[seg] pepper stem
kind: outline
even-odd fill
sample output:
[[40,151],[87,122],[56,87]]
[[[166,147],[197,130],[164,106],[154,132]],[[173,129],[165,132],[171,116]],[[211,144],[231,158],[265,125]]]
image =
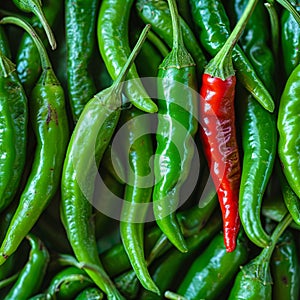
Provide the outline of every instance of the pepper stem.
[[150,24],[147,24],[144,28],[136,44],[122,69],[118,76],[114,82],[112,86],[112,88],[118,88],[121,82],[124,81],[130,68],[133,63],[135,59],[139,53],[146,38],[151,26]]
[[261,255],[263,261],[265,262],[269,262],[271,258],[273,251],[279,238],[292,221],[293,219],[289,212],[287,212],[280,222],[278,224],[274,230],[271,236],[271,241],[270,245],[262,250]]
[[298,24],[300,25],[300,16],[296,9],[293,6],[288,0],[275,0],[291,13]]
[[39,52],[41,61],[41,65],[43,70],[52,69],[52,66],[50,61],[46,50],[43,43],[38,35],[31,25],[26,21],[18,17],[4,17],[1,21],[0,19],[0,24],[13,24],[18,26],[24,29],[31,37],[34,41]]
[[278,15],[276,9],[274,5],[274,1],[272,0],[268,0],[268,3],[264,3],[264,4],[268,11],[270,18],[271,28],[272,44],[272,48],[274,53],[275,59],[275,61],[278,61],[279,54],[279,28]]
[[183,45],[182,30],[181,32],[180,24],[180,20],[178,11],[177,6],[175,0],[168,0],[168,3],[170,11],[172,23],[173,33],[173,48],[177,48],[181,45]]
[[241,17],[233,30],[223,46],[219,51],[215,57],[210,61],[205,70],[205,74],[210,74],[211,76],[220,78],[223,80],[234,75],[235,73],[232,62],[232,51],[234,47],[239,39],[253,11],[258,1],[259,0],[249,0],[249,1]]
[[38,18],[42,25],[44,29],[52,49],[52,50],[56,49],[56,41],[52,30],[48,23],[46,18],[42,9],[42,4],[40,0],[13,0],[15,4],[17,7],[25,12],[32,12]]

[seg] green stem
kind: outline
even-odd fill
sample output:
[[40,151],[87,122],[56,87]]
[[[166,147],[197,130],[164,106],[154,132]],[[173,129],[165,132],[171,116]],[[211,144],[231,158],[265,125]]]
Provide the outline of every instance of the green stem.
[[273,51],[275,59],[275,61],[278,61],[279,45],[279,28],[278,15],[276,10],[274,6],[274,2],[272,1],[267,1],[269,2],[264,4],[268,11],[270,18],[271,26],[272,46]]
[[229,77],[233,76],[235,74],[232,63],[232,51],[234,47],[239,39],[258,1],[259,0],[249,0],[249,1],[241,17],[223,46],[214,58],[210,62],[206,68],[205,73],[209,74],[214,77],[218,77],[224,80]]
[[19,8],[25,12],[32,12],[38,18],[42,25],[44,29],[52,49],[56,49],[56,40],[55,40],[53,32],[47,21],[43,11],[42,9],[42,5],[40,0],[14,0],[14,2],[18,8]]
[[288,0],[276,0],[276,1],[289,11],[293,16],[299,25],[300,25],[300,16],[296,9],[293,6]]
[[159,37],[158,37],[151,31],[149,31],[148,35],[148,39],[157,49],[161,54],[164,57],[168,56],[169,50],[165,44],[161,41]]
[[118,76],[114,82],[112,86],[112,89],[119,89],[120,83],[125,80],[126,77],[129,70],[135,59],[139,53],[150,29],[151,25],[147,24],[144,28],[138,40],[129,57]]
[[20,18],[16,17],[4,17],[0,22],[0,24],[13,24],[18,26],[24,29],[31,37],[34,41],[40,55],[41,62],[41,66],[43,70],[52,69],[52,66],[48,56],[47,52],[43,43],[38,35],[31,25],[26,21]]
[[18,272],[9,277],[1,281],[0,282],[0,290],[6,287],[12,283],[16,281],[20,273],[21,272]]
[[291,213],[286,213],[284,217],[282,219],[278,224],[274,230],[271,237],[271,242],[270,246],[263,249],[262,252],[261,256],[263,261],[268,262],[270,261],[272,254],[279,238],[292,221],[293,220],[291,215],[289,214]]
[[173,48],[175,48],[175,49],[184,44],[183,42],[182,33],[180,25],[180,19],[177,7],[176,2],[175,0],[168,0],[168,3],[170,11],[172,23],[173,33]]

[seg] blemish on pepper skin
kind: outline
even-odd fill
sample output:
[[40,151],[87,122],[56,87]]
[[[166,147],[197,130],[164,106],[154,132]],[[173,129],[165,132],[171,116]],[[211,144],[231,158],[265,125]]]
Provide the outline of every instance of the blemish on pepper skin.
[[289,281],[288,283],[288,278],[285,276],[284,275],[281,279],[284,284],[287,285],[288,285]]
[[47,114],[46,123],[48,126],[50,122],[53,121],[54,121],[57,126],[58,124],[58,117],[57,113],[55,109],[53,110],[50,104],[48,103],[47,107],[48,111]]
[[7,254],[3,253],[2,256],[5,258],[3,259],[8,259],[9,256]]

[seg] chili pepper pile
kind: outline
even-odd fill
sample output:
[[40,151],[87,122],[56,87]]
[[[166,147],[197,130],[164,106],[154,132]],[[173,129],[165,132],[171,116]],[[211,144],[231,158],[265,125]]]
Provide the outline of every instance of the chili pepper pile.
[[299,299],[300,293],[300,134],[300,1],[276,0],[64,0],[7,0],[0,3],[0,299],[28,299],[173,299],[177,300],[222,299]]

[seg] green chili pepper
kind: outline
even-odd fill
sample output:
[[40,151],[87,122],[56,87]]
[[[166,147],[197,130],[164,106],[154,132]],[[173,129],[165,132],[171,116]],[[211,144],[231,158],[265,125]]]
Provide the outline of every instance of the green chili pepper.
[[[128,27],[131,8],[132,8],[133,0],[126,0],[122,1],[112,0],[103,0],[99,12],[97,30],[99,50],[107,68],[113,80],[117,78],[118,74],[128,58],[130,51],[128,32]],[[140,80],[134,64],[128,72],[127,79],[132,79],[127,82],[125,86],[126,93],[130,101],[138,108],[144,111],[152,113],[157,111],[157,106],[148,96]]]
[[23,11],[27,13],[28,13],[32,12],[33,14],[37,16],[37,17],[41,23],[44,29],[50,44],[53,50],[56,48],[56,43],[53,32],[52,31],[45,16],[42,8],[42,4],[40,0],[12,0],[17,7]]
[[218,299],[220,296],[223,290],[234,277],[238,270],[240,265],[246,262],[248,255],[247,241],[241,232],[238,238],[236,247],[233,252],[226,252],[223,239],[223,234],[219,233],[214,238],[201,254],[194,260],[192,264],[180,285],[177,291],[178,294],[183,296],[190,300],[207,299]]
[[66,41],[67,53],[67,59],[68,87],[69,99],[74,121],[76,123],[86,103],[96,92],[96,88],[88,69],[94,47],[96,26],[97,9],[100,1],[96,0],[75,0],[77,1],[69,0],[65,2]]
[[[230,34],[230,24],[223,5],[220,0],[190,0],[193,19],[195,23],[200,29],[200,41],[210,55],[214,56],[221,48]],[[232,57],[236,73],[238,79],[260,104],[268,111],[273,112],[274,108],[274,103],[271,96],[256,73],[253,67],[244,53],[238,45],[236,45],[233,50]]]
[[18,18],[12,17],[6,17],[1,20],[2,25],[10,23],[20,26],[33,36],[40,53],[43,72],[38,82],[33,90],[30,101],[31,112],[30,110],[32,124],[36,137],[37,143],[34,160],[28,180],[21,196],[20,201],[0,249],[0,266],[16,250],[23,239],[31,229],[56,192],[60,182],[61,171],[68,139],[68,125],[65,107],[64,92],[61,86],[57,80],[52,68],[45,49],[41,41],[36,34],[33,28],[26,22]]
[[[160,38],[167,43],[167,45],[171,48],[173,44],[172,33],[172,24],[170,10],[168,6],[167,1],[161,0],[152,1],[144,0],[138,0],[136,3],[136,8],[140,17],[145,23],[149,23]],[[193,58],[197,66],[197,72],[199,80],[200,80],[202,74],[206,63],[206,59],[193,32],[184,20],[180,17],[180,25],[182,33],[182,38],[185,46],[187,50]]]
[[103,269],[97,253],[97,247],[91,219],[92,207],[89,200],[93,198],[94,184],[94,180],[98,171],[98,166],[116,128],[120,115],[122,86],[128,71],[138,53],[149,30],[149,26],[146,26],[139,40],[125,65],[112,86],[98,93],[87,103],[76,125],[70,140],[64,165],[62,177],[62,191],[61,216],[71,245],[78,261],[92,265],[92,269],[84,268],[94,281],[107,295],[109,299],[123,299]]
[[38,291],[42,284],[45,275],[49,260],[49,254],[47,250],[43,244],[40,239],[31,234],[27,236],[29,241],[31,248],[28,261],[20,273],[17,280],[6,296],[4,300],[9,300],[13,299],[16,300],[20,299],[21,300],[26,299],[33,295]]
[[76,300],[99,300],[104,299],[104,295],[103,294],[100,290],[96,288],[90,287],[91,288],[87,288],[80,293],[75,299]]
[[144,237],[144,222],[149,208],[147,204],[151,201],[152,192],[152,188],[154,180],[152,172],[151,158],[153,154],[152,138],[150,134],[144,134],[150,131],[150,119],[135,108],[123,110],[121,116],[121,125],[126,126],[123,135],[124,140],[120,141],[119,145],[128,156],[128,161],[126,181],[123,206],[121,214],[120,233],[123,244],[135,272],[140,281],[145,288],[159,294],[159,291],[148,272],[147,265],[144,255],[144,247],[143,243]]
[[[36,83],[39,77],[42,70],[40,61],[39,57],[39,53],[33,40],[28,33],[24,33],[21,40],[19,45],[18,50],[16,57],[16,64],[17,72],[21,82],[22,83],[27,94],[29,95],[32,89]],[[54,24],[58,16],[62,9],[63,5],[63,1],[52,0],[48,0],[43,7],[45,16],[50,26]],[[46,42],[44,35],[42,31],[42,25],[36,17],[32,17],[32,25],[38,34],[41,38],[45,45]]]
[[300,225],[300,203],[299,199],[293,191],[287,181],[284,175],[283,174],[282,170],[278,164],[276,169],[276,173],[278,176],[281,188],[283,199],[286,206],[286,207],[292,216],[294,221],[299,225]]
[[[217,232],[217,231],[221,229],[222,220],[219,214],[215,214],[208,222],[205,227],[198,232],[191,236],[186,240],[189,251],[186,253],[182,253],[175,249],[173,249],[166,253],[162,261],[159,261],[154,268],[154,271],[152,276],[159,288],[162,293],[173,286],[177,284],[179,280],[184,274],[182,274],[182,270],[186,269],[186,267],[191,260],[196,258],[195,257],[203,246],[209,242]],[[148,291],[144,290],[140,293],[139,298],[140,300],[147,299],[164,299]]]
[[300,274],[298,253],[294,237],[290,231],[286,230],[279,239],[275,248],[272,255],[271,262],[271,272],[273,280],[272,291],[272,299],[277,300],[285,299],[294,300],[299,299],[299,284]]
[[64,300],[73,299],[82,291],[86,288],[94,285],[93,281],[90,278],[85,271],[75,267],[67,267],[61,271],[56,274],[51,280],[50,284],[44,294],[47,295],[47,299],[57,299]]
[[158,107],[159,109],[157,131],[156,135],[157,145],[154,162],[154,173],[157,181],[154,187],[153,196],[153,206],[156,222],[164,233],[177,248],[183,252],[188,251],[174,212],[179,204],[180,192],[181,188],[188,176],[194,152],[193,143],[193,138],[197,130],[197,122],[195,118],[197,110],[197,97],[195,92],[197,89],[197,82],[195,72],[195,64],[186,49],[183,42],[179,17],[174,1],[169,2],[172,19],[173,33],[173,47],[171,52],[165,58],[160,66],[158,76]]
[[[262,211],[262,215],[265,217],[277,222],[281,222],[280,221],[288,211],[282,196],[280,194],[280,197],[274,197],[270,198],[268,197],[263,200]],[[296,230],[300,230],[300,225],[296,224],[295,222],[291,222],[290,227],[296,229]]]
[[[283,64],[286,75],[288,77],[296,66],[300,63],[300,49],[299,51],[300,43],[300,27],[292,14],[288,10],[284,10],[281,16],[281,22],[280,26],[281,30],[281,45]],[[300,0],[293,0],[291,2],[297,11],[300,12]]]
[[0,49],[4,52],[0,52],[0,58],[3,68],[0,81],[1,99],[1,115],[0,120],[1,131],[0,138],[1,142],[0,151],[0,176],[1,180],[0,187],[0,212],[7,207],[13,199],[18,189],[24,169],[26,160],[27,127],[28,119],[27,97],[16,73],[14,64],[9,59],[10,53],[5,35],[2,27],[0,27]]
[[298,158],[300,153],[300,139],[297,125],[299,121],[300,113],[299,115],[300,99],[299,95],[300,91],[300,87],[299,83],[300,77],[300,63],[293,71],[286,82],[284,90],[281,96],[278,113],[277,126],[279,133],[278,152],[283,171],[284,174],[290,186],[299,199],[300,195],[300,162]]
[[[243,150],[244,154],[239,197],[239,213],[242,224],[247,235],[252,242],[261,247],[265,247],[270,243],[270,238],[263,228],[261,221],[261,207],[262,199],[272,172],[276,154],[277,136],[276,119],[276,115],[267,112],[249,93],[246,97],[246,111],[242,118],[242,134]],[[240,39],[240,45],[245,52],[257,73],[273,96],[276,94],[274,80],[275,75],[274,58],[271,51],[268,46],[269,38],[267,15],[263,3],[259,2],[255,8],[250,18]],[[236,18],[239,19],[248,2],[244,0],[235,0],[233,10],[236,14]]]
[[261,253],[244,266],[242,267],[240,271],[236,277],[235,281],[230,293],[228,300],[232,300],[245,299],[249,300],[254,299],[272,299],[272,280],[270,270],[270,261],[273,251],[280,236],[293,219],[288,212],[272,233],[270,246],[263,249]]

